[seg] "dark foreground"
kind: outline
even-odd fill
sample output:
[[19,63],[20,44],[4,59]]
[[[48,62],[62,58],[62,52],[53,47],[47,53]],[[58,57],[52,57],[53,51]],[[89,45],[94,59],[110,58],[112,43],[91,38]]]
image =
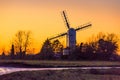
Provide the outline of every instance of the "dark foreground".
[[[117,69],[113,68],[111,69],[86,69],[88,70],[83,69],[67,70],[59,70],[51,71],[53,70],[43,71],[33,71],[17,72],[13,73],[0,76],[0,80],[120,80],[120,69]],[[39,61],[33,60],[27,60],[29,61],[25,60],[0,60],[0,66],[8,66],[19,67],[23,67],[32,68],[30,67],[39,68],[43,68],[48,67],[46,68],[53,67],[51,68],[56,67],[81,67],[85,66],[84,67],[88,66],[101,67],[99,66],[104,67],[110,66],[113,67],[120,67],[120,62],[103,61],[43,61],[37,60]]]
[[33,71],[17,72],[13,73],[0,76],[0,80],[120,80],[120,69],[104,69],[106,70],[102,69],[103,70],[98,69],[98,70],[93,69],[85,70],[77,69],[75,70],[63,70],[57,71],[59,70],[53,71],[49,71],[51,70],[45,71]]

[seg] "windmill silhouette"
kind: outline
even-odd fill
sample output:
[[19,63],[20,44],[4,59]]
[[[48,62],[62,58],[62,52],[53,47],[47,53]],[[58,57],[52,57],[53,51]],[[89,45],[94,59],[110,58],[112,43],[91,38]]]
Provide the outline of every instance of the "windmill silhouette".
[[72,50],[75,49],[76,43],[76,31],[78,31],[82,29],[86,28],[90,26],[91,26],[93,25],[89,23],[87,24],[82,25],[76,28],[74,28],[70,27],[70,26],[67,19],[65,12],[64,10],[62,13],[65,20],[66,25],[67,29],[67,32],[62,33],[54,37],[49,38],[49,40],[55,39],[56,38],[61,37],[66,35],[67,40],[66,43],[67,48],[69,48],[69,51],[67,49],[67,52],[69,52]]

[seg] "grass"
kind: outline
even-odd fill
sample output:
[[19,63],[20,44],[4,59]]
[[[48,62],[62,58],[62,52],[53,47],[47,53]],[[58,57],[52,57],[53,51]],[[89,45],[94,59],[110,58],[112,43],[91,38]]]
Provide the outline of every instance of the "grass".
[[33,71],[17,72],[13,73],[4,75],[2,76],[0,76],[0,80],[120,80],[120,75],[119,77],[120,73],[120,69],[116,69],[100,70],[90,70],[92,69],[88,70],[83,70],[77,69],[79,70],[65,70],[57,71],[59,70],[53,71]]
[[31,66],[35,67],[33,66],[42,67],[68,67],[72,66],[72,67],[87,66],[120,66],[120,62],[115,62],[111,61],[113,62],[109,61],[50,61],[36,60],[0,60],[0,64],[10,64],[8,65],[13,64],[21,64]]

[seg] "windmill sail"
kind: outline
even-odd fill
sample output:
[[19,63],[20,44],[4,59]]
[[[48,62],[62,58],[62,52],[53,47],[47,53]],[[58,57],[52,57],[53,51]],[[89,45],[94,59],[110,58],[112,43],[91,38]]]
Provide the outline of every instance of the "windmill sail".
[[50,40],[60,37],[67,35],[67,32],[60,34],[54,37],[49,38],[49,40]]
[[[86,28],[90,26],[92,26],[92,24],[84,24],[86,25],[81,25],[81,26],[75,29],[75,31],[82,30],[80,29]],[[50,40],[61,37],[67,35],[67,32],[63,33],[62,33],[54,37],[49,38],[49,40]]]
[[77,31],[81,29],[86,28],[90,26],[92,26],[92,24],[84,24],[86,25],[81,25],[81,26],[75,29],[75,31]]
[[63,15],[65,19],[66,24],[68,29],[70,29],[70,25],[69,24],[66,16],[65,11],[63,11]]

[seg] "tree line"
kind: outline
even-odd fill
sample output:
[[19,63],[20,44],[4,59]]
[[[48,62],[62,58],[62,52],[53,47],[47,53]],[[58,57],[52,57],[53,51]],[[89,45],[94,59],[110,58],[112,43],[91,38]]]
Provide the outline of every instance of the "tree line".
[[25,57],[27,52],[29,52],[31,48],[33,37],[32,36],[32,32],[30,31],[23,31],[21,30],[17,32],[14,37],[11,44],[11,48],[9,54],[7,55],[6,56],[4,50],[1,57],[4,58],[15,59],[19,58],[17,59],[21,59]]
[[117,53],[119,46],[118,44],[119,40],[118,36],[115,34],[109,34],[99,33],[98,35],[94,37],[94,36],[85,43],[81,43],[77,45],[76,46],[75,50],[73,50],[71,54],[67,55],[63,55],[62,52],[63,54],[63,46],[60,42],[59,40],[56,40],[52,42],[47,39],[44,43],[42,49],[41,48],[41,53],[39,54],[41,59],[55,59],[55,57],[58,59],[65,60],[63,59],[70,60],[117,60],[118,53],[117,55]]
[[64,49],[63,45],[58,39],[51,41],[48,39],[46,39],[43,43],[42,47],[39,53],[37,54],[31,55],[28,53],[32,44],[32,40],[31,31],[18,31],[16,34],[14,39],[11,45],[11,49],[9,55],[6,56],[4,52],[2,54],[1,59],[31,59],[48,60],[57,60],[55,59],[62,60],[118,60],[118,56],[117,52],[119,48],[118,42],[119,44],[119,39],[117,35],[113,33],[110,34],[100,33],[95,36],[93,36],[86,42],[82,42],[79,44],[77,44],[75,50],[73,50],[71,54],[67,55],[63,55],[63,49]]

